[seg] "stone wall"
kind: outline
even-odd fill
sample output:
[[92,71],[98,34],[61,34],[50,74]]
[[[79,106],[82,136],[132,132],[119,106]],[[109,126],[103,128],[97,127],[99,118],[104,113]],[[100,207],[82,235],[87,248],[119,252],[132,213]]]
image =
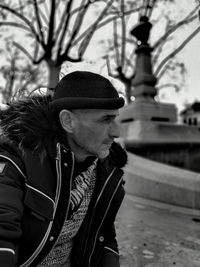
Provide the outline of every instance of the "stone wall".
[[173,143],[151,144],[132,143],[131,146],[126,146],[127,151],[146,158],[163,163],[170,165],[197,172],[200,172],[200,142],[199,144],[195,143],[189,143],[191,144],[185,143],[177,144]]

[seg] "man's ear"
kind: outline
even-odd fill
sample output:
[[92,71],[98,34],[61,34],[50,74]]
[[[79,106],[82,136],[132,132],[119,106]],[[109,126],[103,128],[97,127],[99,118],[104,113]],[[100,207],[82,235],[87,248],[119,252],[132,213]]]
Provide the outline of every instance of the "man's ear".
[[61,125],[65,131],[69,133],[73,133],[73,113],[70,111],[65,109],[61,111],[60,110],[59,117],[59,118]]

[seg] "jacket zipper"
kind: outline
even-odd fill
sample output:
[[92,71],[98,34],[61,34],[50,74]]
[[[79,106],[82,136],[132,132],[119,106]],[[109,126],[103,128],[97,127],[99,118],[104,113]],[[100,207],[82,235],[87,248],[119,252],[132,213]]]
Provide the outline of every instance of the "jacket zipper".
[[[49,225],[47,229],[46,233],[38,247],[28,260],[21,265],[19,266],[22,267],[27,267],[33,262],[40,252],[44,246],[51,230],[53,222],[53,219],[49,224]],[[56,191],[55,206],[53,217],[54,218],[57,207],[60,194],[61,184],[61,177],[59,172],[58,169],[60,169],[60,163],[59,163],[58,162],[60,158],[60,145],[58,142],[57,146],[57,150],[56,167],[57,175],[58,179],[58,183]],[[58,167],[58,163],[59,165]]]
[[[100,224],[98,229],[97,230],[94,241],[93,247],[91,253],[89,257],[89,263],[88,267],[90,267],[91,258],[93,254],[95,247],[98,234],[102,225],[106,215],[110,206],[114,196],[120,185],[123,178],[121,178],[118,183],[116,187],[114,192],[113,193],[108,205],[103,218]],[[113,170],[112,174],[114,172]]]
[[[74,165],[75,159],[74,161],[74,156],[73,152],[71,152],[72,156],[72,165],[70,177],[70,194],[68,204],[66,211],[66,213],[65,217],[66,219],[69,210],[71,195],[72,179],[73,173],[74,171],[74,167],[75,163]],[[57,170],[57,176],[58,174],[61,178],[61,172],[62,174],[61,167],[61,160],[59,163],[59,168]],[[55,245],[61,234],[61,230],[54,244]],[[64,221],[61,228],[62,229],[65,222],[65,219]],[[53,250],[54,245],[52,248]]]
[[[103,187],[96,201],[93,211],[89,226],[89,230],[88,233],[90,232],[91,226],[95,211],[96,207],[103,192],[106,186],[110,179],[110,178],[113,174],[116,168],[117,167],[115,167],[110,174]],[[85,254],[88,241],[89,238],[89,234],[86,240],[84,251],[84,255]]]

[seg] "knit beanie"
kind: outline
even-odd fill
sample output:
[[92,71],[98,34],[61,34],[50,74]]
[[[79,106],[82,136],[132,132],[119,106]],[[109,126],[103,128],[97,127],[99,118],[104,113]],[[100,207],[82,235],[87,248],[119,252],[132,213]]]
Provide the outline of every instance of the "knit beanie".
[[124,99],[118,95],[117,91],[112,84],[108,79],[98,74],[86,71],[76,71],[68,74],[61,79],[55,88],[55,92],[51,103],[50,104],[54,110],[71,109],[116,109],[121,108],[124,104]]

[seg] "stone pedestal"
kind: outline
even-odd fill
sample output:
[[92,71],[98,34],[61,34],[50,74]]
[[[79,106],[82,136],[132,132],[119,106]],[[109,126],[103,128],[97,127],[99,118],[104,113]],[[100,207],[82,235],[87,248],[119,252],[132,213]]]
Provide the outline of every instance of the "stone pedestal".
[[167,144],[165,145],[192,144],[200,144],[200,132],[198,127],[191,126],[185,125],[181,125],[174,123],[170,123],[154,121],[134,120],[136,121],[121,123],[121,136],[126,147],[130,148],[133,147],[137,147],[147,145],[160,145]]
[[134,101],[123,109],[121,112],[120,117],[120,121],[123,123],[128,122],[132,122],[137,120],[146,121],[150,121],[169,122],[176,122],[177,120],[177,109],[175,105],[174,104],[170,104],[155,102],[155,100],[151,98],[147,99],[147,98],[143,99],[138,99]]
[[[158,118],[160,113],[149,113],[151,120],[147,120],[141,119],[140,113],[134,117],[134,116],[131,117],[129,113],[125,113],[129,110],[125,110],[126,112],[121,116],[123,117],[121,125],[121,141],[125,148],[133,154],[159,162],[189,170],[200,172],[200,131],[198,127],[194,126],[190,126],[182,124],[175,123],[175,117],[171,116],[161,116],[160,118],[172,119],[166,122],[164,121],[152,120],[152,116],[157,115]],[[169,111],[169,115],[171,111],[168,105]],[[138,115],[140,119],[136,118]],[[147,114],[145,114],[145,115],[147,119]]]
[[197,126],[190,126],[182,124],[177,124],[177,110],[174,104],[157,103],[154,100],[150,101],[144,99],[135,101],[121,110],[120,114],[121,130],[121,136],[125,144],[129,146],[135,145],[140,143],[142,144],[153,143],[151,144],[172,143],[200,143],[200,132]]

